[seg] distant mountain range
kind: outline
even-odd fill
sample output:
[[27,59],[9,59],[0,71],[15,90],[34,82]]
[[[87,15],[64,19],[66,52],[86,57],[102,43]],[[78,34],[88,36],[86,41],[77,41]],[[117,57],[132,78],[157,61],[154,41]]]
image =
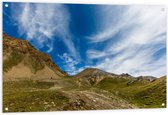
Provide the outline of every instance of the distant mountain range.
[[141,81],[152,82],[156,80],[158,78],[151,76],[144,76],[134,77],[126,73],[126,74],[124,73],[119,75],[112,73],[106,72],[102,70],[95,68],[88,68],[75,75],[74,77],[80,81],[84,82],[88,84],[93,85],[97,84],[101,81],[106,78],[116,78],[120,79],[120,78],[128,80],[127,86],[128,85],[129,85],[135,82]]
[[[144,76],[134,77],[126,73],[118,75],[113,73],[106,72],[102,70],[95,68],[87,68],[74,76],[70,76],[65,72],[63,71],[53,62],[51,57],[47,54],[41,52],[34,48],[28,41],[14,38],[3,33],[3,80],[4,84],[3,88],[4,93],[3,100],[3,107],[8,106],[11,112],[20,111],[40,111],[71,110],[76,110],[109,109],[117,109],[140,108],[161,108],[166,107],[166,75],[158,78],[151,76]],[[27,108],[27,104],[30,106],[32,108]],[[6,113],[5,109],[2,110]],[[25,99],[25,102],[21,101]],[[26,105],[22,104],[26,102]]]

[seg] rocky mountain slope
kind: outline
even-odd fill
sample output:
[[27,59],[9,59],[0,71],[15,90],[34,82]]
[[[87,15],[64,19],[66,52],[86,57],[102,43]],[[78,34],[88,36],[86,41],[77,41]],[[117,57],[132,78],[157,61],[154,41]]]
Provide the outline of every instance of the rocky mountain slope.
[[16,79],[20,79],[24,78],[31,79],[47,79],[61,77],[66,76],[68,75],[64,72],[54,63],[49,55],[41,52],[34,48],[29,42],[25,40],[21,40],[16,38],[14,38],[3,33],[3,70],[4,78],[5,80]]
[[75,79],[79,82],[83,84],[87,83],[88,85],[92,85],[96,84],[102,80],[103,79],[107,77],[117,77],[117,75],[112,73],[109,73],[99,69],[95,68],[88,68],[86,69],[74,76]]

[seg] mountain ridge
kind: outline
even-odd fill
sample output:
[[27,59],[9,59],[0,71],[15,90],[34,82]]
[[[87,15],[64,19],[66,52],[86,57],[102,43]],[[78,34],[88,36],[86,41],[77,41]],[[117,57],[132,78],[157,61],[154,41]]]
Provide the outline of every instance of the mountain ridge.
[[80,81],[83,80],[81,81],[86,81],[87,83],[91,85],[96,84],[97,84],[102,80],[109,77],[118,78],[122,78],[127,79],[129,80],[128,85],[129,85],[135,82],[140,81],[147,81],[152,82],[156,80],[157,78],[158,80],[158,78],[151,76],[141,76],[135,77],[128,74],[129,73],[116,74],[108,72],[95,68],[87,68],[82,71],[76,74],[74,77]]

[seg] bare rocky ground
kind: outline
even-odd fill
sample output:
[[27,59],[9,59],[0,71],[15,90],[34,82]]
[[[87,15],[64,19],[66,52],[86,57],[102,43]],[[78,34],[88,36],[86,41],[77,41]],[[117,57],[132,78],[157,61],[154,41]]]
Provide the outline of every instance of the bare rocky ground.
[[[96,89],[92,90],[76,91],[75,90],[67,91],[63,91],[64,94],[70,99],[68,103],[66,103],[64,107],[61,109],[66,110],[97,110],[114,109],[123,109],[138,108],[135,105],[131,104],[124,100],[106,91],[101,90],[101,92],[99,89],[99,93],[97,93],[93,90],[98,90]],[[54,110],[53,108],[52,110]]]

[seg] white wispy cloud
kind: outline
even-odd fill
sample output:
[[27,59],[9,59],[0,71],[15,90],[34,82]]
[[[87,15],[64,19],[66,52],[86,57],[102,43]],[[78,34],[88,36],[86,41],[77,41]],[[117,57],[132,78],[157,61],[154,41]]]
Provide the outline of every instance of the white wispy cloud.
[[[89,59],[103,59],[97,63],[96,66],[97,67],[104,70],[120,74],[121,73],[129,73],[136,76],[140,75],[144,75],[161,76],[166,74],[166,58],[165,53],[160,56],[154,56],[155,53],[162,49],[166,48],[166,9],[162,6],[130,6],[124,7],[120,6],[119,11],[114,13],[110,11],[109,7],[104,9],[102,8],[105,14],[100,14],[104,19],[100,20],[100,26],[102,22],[101,31],[88,37],[92,44],[96,43],[109,40],[110,39],[118,39],[112,44],[113,41],[107,43],[102,50],[91,49],[87,51],[87,55]],[[115,37],[116,33],[120,33],[120,37]],[[119,18],[115,17],[115,13],[116,13]],[[114,21],[113,17],[118,20]]]
[[68,71],[68,74],[72,75],[76,75],[77,74],[83,70],[87,68],[92,67],[88,65],[79,67],[78,63],[79,65],[80,63],[80,61],[76,60],[74,57],[67,53],[63,53],[63,55],[58,55],[58,56],[62,61],[58,63],[61,63],[62,66],[67,73]]
[[58,57],[62,60],[61,65],[63,65],[64,68],[66,72],[67,72],[71,75],[73,75],[77,73],[76,70],[77,72],[77,66],[76,68],[77,64],[78,64],[80,63],[76,60],[70,55],[66,53],[62,54],[64,55],[58,55]]
[[27,40],[32,41],[34,42],[37,48],[39,48],[48,47],[48,48],[47,52],[51,52],[53,49],[53,44],[55,37],[55,36],[60,37],[67,47],[68,50],[75,56],[79,55],[77,53],[69,31],[69,25],[70,17],[69,13],[65,7],[66,6],[64,6],[60,4],[39,4],[41,3],[35,4],[23,3],[18,6],[17,11],[15,9],[13,13],[13,17],[18,23],[18,29],[19,29],[18,33],[21,35],[25,34],[27,38]]

